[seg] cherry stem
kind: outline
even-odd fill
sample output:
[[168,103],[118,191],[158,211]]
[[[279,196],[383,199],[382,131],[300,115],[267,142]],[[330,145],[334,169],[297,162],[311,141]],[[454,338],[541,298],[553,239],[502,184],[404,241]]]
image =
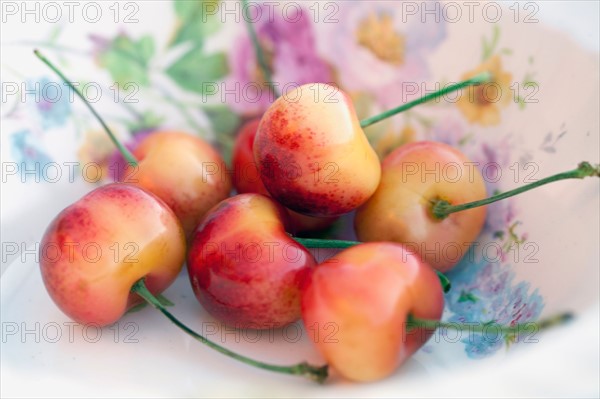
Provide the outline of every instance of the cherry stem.
[[[318,248],[341,249],[349,248],[363,243],[357,241],[337,240],[325,239],[309,238],[291,237],[296,241],[307,248]],[[451,283],[449,279],[442,273],[436,270],[436,271],[444,292],[446,293],[450,291],[451,287]]]
[[581,162],[576,169],[569,171],[560,173],[544,178],[540,180],[506,192],[495,195],[485,199],[480,200],[457,205],[451,205],[448,201],[441,199],[432,200],[432,210],[433,216],[437,219],[442,220],[452,213],[470,209],[492,203],[524,192],[552,182],[569,179],[581,179],[592,176],[600,177],[600,165],[593,166],[587,162]]
[[360,244],[362,242],[354,241],[327,239],[309,238],[291,237],[299,243],[308,248],[327,248],[344,249],[352,247],[356,245]]
[[[258,36],[253,23],[250,18],[244,18],[255,52],[259,66],[261,67],[264,77],[269,88],[272,92],[275,97],[279,97],[277,90],[273,84],[273,80],[272,75],[270,68],[267,63],[265,54],[263,49],[259,41]],[[249,9],[248,0],[242,0],[242,4],[247,13]]]
[[510,326],[501,325],[494,322],[483,323],[465,323],[443,322],[431,319],[422,319],[409,315],[407,321],[407,331],[416,328],[434,329],[441,328],[450,329],[458,331],[468,331],[474,333],[487,333],[491,330],[495,330],[505,334],[513,334],[526,333],[537,332],[555,326],[563,324],[573,319],[574,315],[570,312],[565,312],[550,317],[537,322],[529,322],[517,324]]
[[420,98],[374,116],[366,118],[360,121],[360,126],[364,128],[407,110],[423,103],[434,100],[447,94],[464,88],[470,86],[490,82],[492,77],[491,73],[487,72],[483,72],[474,77],[452,85],[450,85],[438,91],[426,95]]
[[138,162],[134,156],[116,137],[102,118],[96,111],[89,102],[64,74],[42,54],[39,50],[35,49],[34,54],[60,77],[77,95],[85,104],[102,126],[109,136],[111,140],[128,163],[132,166],[137,166]]
[[135,293],[156,309],[162,313],[173,323],[190,336],[213,349],[225,355],[249,365],[267,370],[286,374],[304,376],[320,383],[324,382],[328,375],[328,366],[314,366],[304,362],[289,366],[282,366],[265,363],[240,355],[215,343],[200,335],[185,325],[169,312],[153,294],[149,291],[144,282],[144,279],[140,279],[132,287],[131,292]]

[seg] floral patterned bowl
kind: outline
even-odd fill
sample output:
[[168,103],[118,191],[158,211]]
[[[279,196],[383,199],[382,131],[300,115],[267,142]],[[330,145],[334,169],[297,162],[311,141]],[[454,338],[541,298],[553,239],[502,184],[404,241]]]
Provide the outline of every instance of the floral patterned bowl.
[[[49,220],[61,209],[97,185],[116,177],[108,166],[115,157],[114,149],[91,115],[53,74],[34,58],[30,51],[36,46],[61,65],[121,137],[132,145],[161,126],[181,129],[213,141],[227,158],[240,123],[262,113],[272,100],[259,67],[243,19],[253,21],[280,91],[309,82],[333,82],[351,95],[360,118],[365,117],[488,69],[494,72],[493,91],[484,95],[473,90],[452,94],[365,129],[370,141],[382,157],[401,144],[421,139],[442,141],[462,149],[482,171],[489,193],[503,191],[573,167],[582,160],[599,162],[598,4],[586,3],[460,3],[369,1],[252,3],[247,14],[238,2],[166,1],[162,2],[90,3],[67,18],[67,9],[57,5],[63,19],[52,22],[53,10],[38,3],[39,24],[15,2],[6,8],[3,45],[2,174],[2,396],[260,396],[449,396],[598,395],[599,217],[598,182],[564,181],[490,206],[485,227],[477,243],[449,275],[454,288],[446,296],[445,320],[476,323],[522,323],[561,311],[574,311],[578,318],[568,326],[542,333],[533,331],[518,341],[496,334],[457,334],[439,329],[429,343],[392,377],[372,385],[351,385],[335,378],[324,388],[286,377],[274,376],[230,362],[178,333],[151,311],[130,314],[114,326],[102,329],[74,325],[54,307],[42,286],[35,259],[35,248]],[[177,313],[211,338],[245,354],[275,362],[321,361],[300,325],[260,335],[225,329],[198,307],[184,275],[165,294],[177,304]],[[336,238],[353,238],[351,215],[344,218],[328,233]]]

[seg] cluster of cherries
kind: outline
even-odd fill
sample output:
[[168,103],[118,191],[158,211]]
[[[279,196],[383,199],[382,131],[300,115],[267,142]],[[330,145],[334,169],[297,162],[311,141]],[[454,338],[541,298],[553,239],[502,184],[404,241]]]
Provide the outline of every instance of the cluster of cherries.
[[[43,280],[52,299],[64,313],[77,322],[108,325],[118,320],[132,307],[145,300],[195,338],[229,356],[264,369],[325,380],[329,366],[313,366],[305,363],[289,366],[274,365],[246,358],[210,341],[183,325],[156,298],[175,280],[187,258],[188,276],[199,303],[216,318],[236,328],[277,328],[301,319],[323,338],[332,322],[337,326],[336,340],[314,340],[318,349],[331,367],[347,379],[369,381],[386,377],[425,343],[440,323],[448,281],[443,275],[459,260],[435,256],[410,243],[464,243],[465,249],[479,235],[486,215],[485,204],[554,180],[598,175],[598,168],[583,162],[577,169],[547,178],[520,189],[481,201],[486,195],[483,178],[457,149],[437,142],[416,142],[401,146],[380,162],[362,130],[365,126],[408,107],[404,105],[381,116],[359,121],[348,95],[323,83],[302,86],[276,100],[261,118],[243,125],[234,148],[232,180],[219,153],[203,140],[189,134],[166,131],[149,134],[131,153],[104,127],[129,162],[122,181],[101,186],[61,212],[49,226],[42,240],[40,263]],[[293,237],[294,233],[321,230],[341,215],[355,210],[356,235],[364,243]],[[430,170],[447,164],[459,169],[453,182],[418,173],[406,173],[414,165]],[[346,248],[320,265],[306,247]],[[92,243],[107,255],[91,260],[84,250]],[[488,74],[456,85],[454,90],[490,79]],[[542,328],[566,320],[563,314],[538,324]],[[136,251],[114,251],[115,242],[121,247],[134,242]],[[499,326],[505,333],[518,333],[520,325]],[[37,56],[68,82],[62,73],[36,51]],[[233,185],[239,194],[229,197]],[[48,248],[59,248],[53,255]]]

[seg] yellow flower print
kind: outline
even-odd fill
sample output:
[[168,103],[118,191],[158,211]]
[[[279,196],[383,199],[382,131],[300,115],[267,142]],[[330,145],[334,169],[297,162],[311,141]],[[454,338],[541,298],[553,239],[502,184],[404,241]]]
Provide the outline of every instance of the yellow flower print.
[[112,176],[111,171],[108,170],[108,158],[115,152],[115,147],[109,138],[106,132],[102,130],[93,130],[85,133],[84,139],[82,144],[79,148],[77,155],[82,167],[88,164],[95,164],[99,165],[102,171],[102,179]]
[[390,15],[386,14],[377,16],[374,12],[371,12],[366,19],[361,22],[356,32],[357,43],[362,46],[368,49],[379,59],[394,65],[402,65],[404,61],[405,45],[405,38],[394,30],[394,20]]
[[502,70],[500,57],[496,55],[491,57],[476,69],[464,75],[461,79],[469,79],[480,73],[488,71],[492,74],[492,80],[488,83],[465,89],[457,102],[457,106],[469,122],[476,123],[486,126],[495,125],[500,123],[500,112],[501,108],[506,107],[511,100],[512,92],[510,88],[512,75]]
[[389,130],[375,143],[374,148],[376,152],[382,160],[390,153],[398,147],[416,140],[416,130],[411,125],[407,125],[399,132],[393,128]]

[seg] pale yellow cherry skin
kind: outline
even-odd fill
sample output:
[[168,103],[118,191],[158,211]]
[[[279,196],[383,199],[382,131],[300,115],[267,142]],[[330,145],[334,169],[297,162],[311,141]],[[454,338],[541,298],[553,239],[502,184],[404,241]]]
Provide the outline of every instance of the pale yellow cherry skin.
[[367,382],[381,379],[390,375],[428,340],[434,330],[417,328],[407,330],[408,315],[420,318],[439,320],[443,312],[444,300],[442,288],[435,271],[421,260],[419,256],[409,251],[401,245],[392,243],[364,243],[343,251],[317,266],[304,288],[302,298],[302,316],[308,333],[327,362],[337,373],[350,380]]
[[440,142],[423,141],[410,143],[398,148],[386,157],[382,164],[382,176],[379,186],[374,194],[357,212],[355,218],[355,228],[357,236],[361,241],[388,241],[401,243],[417,252],[429,265],[442,272],[449,271],[467,252],[480,233],[485,221],[486,207],[479,207],[451,214],[443,220],[436,219],[432,213],[432,200],[443,199],[452,204],[460,204],[486,198],[486,190],[483,178],[476,165],[457,149]]
[[162,292],[174,281],[181,269],[185,258],[185,237],[178,219],[167,205],[155,196],[136,186],[119,183],[113,183],[96,189],[59,213],[47,228],[40,245],[40,268],[44,284],[51,298],[68,317],[82,324],[92,323],[99,326],[109,325],[120,319],[127,310],[143,300],[129,291],[139,279],[144,278],[147,287],[154,295]]
[[187,133],[172,131],[159,131],[148,136],[142,140],[132,153],[140,161],[137,167],[128,169],[124,175],[123,181],[137,185],[153,193],[163,200],[174,212],[180,220],[188,238],[208,210],[222,200],[228,197],[232,186],[231,179],[223,159],[213,147],[200,138]]
[[254,155],[263,183],[273,198],[286,207],[303,214],[314,216],[337,216],[351,211],[365,202],[377,188],[381,172],[380,162],[375,152],[371,147],[361,127],[351,100],[345,93],[327,84],[315,83],[297,87],[278,98],[263,115],[254,142]]

